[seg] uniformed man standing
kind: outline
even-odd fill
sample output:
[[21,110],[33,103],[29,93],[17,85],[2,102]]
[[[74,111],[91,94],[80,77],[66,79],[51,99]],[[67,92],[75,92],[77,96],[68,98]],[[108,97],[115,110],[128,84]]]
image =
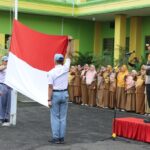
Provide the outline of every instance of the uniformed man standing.
[[2,59],[2,65],[0,67],[0,123],[2,123],[2,126],[8,126],[10,125],[9,121],[10,117],[10,112],[11,96],[11,90],[5,83],[5,79],[7,64],[8,58],[7,56],[3,56]]
[[66,129],[66,123],[68,104],[68,97],[69,99],[68,90],[68,75],[71,61],[72,49],[72,38],[70,37],[68,37],[68,43],[66,57],[65,64],[64,62],[64,58],[62,54],[55,54],[54,59],[55,63],[55,67],[51,70],[49,71],[48,76],[48,104],[50,108],[51,122],[52,136],[52,140],[50,140],[48,141],[54,144],[63,144],[64,142],[65,133]]

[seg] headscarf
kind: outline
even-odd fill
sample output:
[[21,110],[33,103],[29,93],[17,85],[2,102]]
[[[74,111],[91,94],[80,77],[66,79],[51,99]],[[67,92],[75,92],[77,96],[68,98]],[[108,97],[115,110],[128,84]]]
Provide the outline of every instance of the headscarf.
[[68,78],[70,84],[73,80],[75,75],[75,66],[71,66]]
[[88,85],[92,83],[92,80],[93,82],[96,74],[96,70],[94,65],[91,65],[89,70],[87,71],[86,76],[86,84]]
[[112,72],[112,66],[111,65],[107,65],[107,70],[110,72]]
[[[82,78],[82,80],[85,80],[85,74],[88,71],[89,68],[88,68],[89,67],[88,64],[86,64],[84,65],[84,69],[82,70],[82,72],[81,72],[81,78]],[[86,67],[87,67],[87,68]]]
[[126,80],[125,84],[126,82],[126,89],[130,89],[131,87],[135,86],[134,76],[133,78],[132,74],[128,74],[130,75],[127,75]]
[[126,75],[128,74],[128,70],[126,65],[123,65],[121,68],[120,72],[118,73],[117,80],[117,86],[120,87],[125,87],[125,80],[124,80]]
[[116,77],[116,73],[112,72],[110,75],[110,82],[114,82]]

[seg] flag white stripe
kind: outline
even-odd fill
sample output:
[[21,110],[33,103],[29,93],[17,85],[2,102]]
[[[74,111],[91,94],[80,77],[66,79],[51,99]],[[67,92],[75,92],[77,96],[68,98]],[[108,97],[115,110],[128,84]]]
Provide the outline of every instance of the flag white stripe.
[[47,72],[40,70],[34,68],[19,58],[14,55],[14,54],[10,52],[9,54],[9,58],[7,68],[5,83],[9,86],[21,93],[32,99],[37,102],[45,106],[47,106],[48,89],[48,85]]

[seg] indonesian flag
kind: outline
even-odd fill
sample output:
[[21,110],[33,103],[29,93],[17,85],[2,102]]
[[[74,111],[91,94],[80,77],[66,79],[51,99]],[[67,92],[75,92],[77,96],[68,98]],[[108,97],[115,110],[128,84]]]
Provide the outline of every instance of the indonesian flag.
[[54,57],[55,53],[60,53],[64,55],[65,55],[68,42],[68,40],[67,36],[54,36],[41,33],[32,30],[27,27],[16,20],[14,20],[12,36],[10,49],[7,70],[5,83],[9,86],[21,93],[27,96],[37,102],[43,105],[48,106],[47,97],[48,99],[48,82],[47,75],[48,71],[52,69],[54,66]]

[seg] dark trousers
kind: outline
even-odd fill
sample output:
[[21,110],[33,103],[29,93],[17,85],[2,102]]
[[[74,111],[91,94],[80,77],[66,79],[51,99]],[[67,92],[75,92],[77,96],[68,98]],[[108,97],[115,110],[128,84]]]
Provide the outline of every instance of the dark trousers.
[[146,91],[148,103],[149,105],[149,109],[150,107],[150,84],[146,84]]
[[0,99],[0,119],[4,120],[2,119],[8,119],[9,121],[10,117],[10,112],[11,98],[11,90],[8,86],[4,84],[0,84],[0,94],[1,92]]

